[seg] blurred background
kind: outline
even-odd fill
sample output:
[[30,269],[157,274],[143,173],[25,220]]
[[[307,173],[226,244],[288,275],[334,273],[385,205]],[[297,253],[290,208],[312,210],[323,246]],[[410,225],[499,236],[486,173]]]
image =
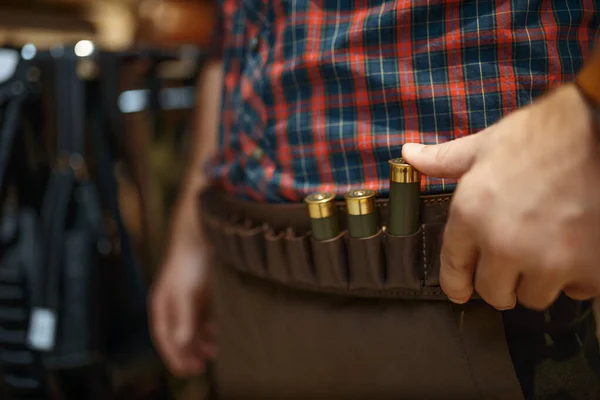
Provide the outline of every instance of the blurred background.
[[0,399],[105,400],[209,399],[212,395],[205,376],[179,381],[169,375],[154,350],[148,331],[146,296],[164,251],[167,221],[184,168],[190,134],[198,122],[193,118],[197,92],[196,78],[208,57],[217,23],[216,8],[211,0],[0,0],[0,213]]
[[212,0],[4,0],[0,1],[0,257],[0,399],[208,399],[210,391],[203,377],[182,381],[170,377],[153,348],[148,332],[145,297],[163,253],[169,211],[181,179],[189,135],[195,125],[193,110],[197,94],[196,78],[206,59],[216,26],[216,10]]

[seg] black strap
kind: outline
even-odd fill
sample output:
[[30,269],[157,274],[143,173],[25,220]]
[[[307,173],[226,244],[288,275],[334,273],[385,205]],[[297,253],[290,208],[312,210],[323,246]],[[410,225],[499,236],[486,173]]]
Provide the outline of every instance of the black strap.
[[[59,310],[64,248],[67,232],[67,220],[74,191],[77,185],[77,178],[73,163],[76,156],[81,162],[85,143],[84,121],[85,111],[84,85],[77,75],[77,59],[72,48],[62,56],[54,60],[56,102],[58,126],[58,142],[59,160],[50,177],[43,203],[41,216],[44,239],[44,262],[39,267],[38,287],[31,290],[35,294],[32,299],[32,313],[29,331],[29,344],[38,350],[50,351],[54,348]],[[43,315],[52,315],[52,321],[45,330],[52,330],[52,340],[44,341],[44,346],[38,345],[36,332],[41,332],[42,318],[37,317]]]
[[102,128],[102,121],[99,117],[98,99],[86,99],[85,82],[77,76],[73,55],[69,54],[55,61],[56,68],[58,125],[58,144],[61,160],[59,168],[54,171],[48,186],[42,212],[43,229],[46,240],[46,266],[41,270],[42,275],[38,308],[59,314],[61,273],[64,262],[64,247],[68,226],[69,213],[73,211],[71,205],[75,204],[73,196],[75,189],[84,183],[72,162],[79,161],[85,166],[83,157],[86,137],[85,122],[87,112],[86,100],[94,102],[91,108],[90,122],[92,145],[97,160],[100,186],[117,226],[121,242],[121,254],[124,264],[124,277],[136,292],[133,307],[144,306],[145,291],[128,234],[121,217],[118,201],[118,188],[114,172],[114,168]]
[[45,202],[42,212],[43,227],[47,245],[46,250],[47,260],[45,286],[45,292],[41,299],[44,307],[56,310],[59,305],[61,268],[63,262],[62,257],[66,235],[68,213],[77,179],[72,165],[75,156],[81,159],[85,145],[85,93],[84,82],[78,77],[76,69],[78,59],[71,48],[62,57],[55,59],[56,86],[57,100],[58,140],[59,157],[66,157],[59,164],[57,169],[53,172],[49,183]]
[[77,67],[79,60],[72,49],[68,49],[63,56],[55,60],[56,72],[56,85],[55,89],[57,96],[57,110],[59,149],[64,155],[83,154],[85,146],[85,111],[86,107],[85,100],[85,84],[79,77],[77,73]]
[[45,290],[41,299],[43,307],[58,310],[60,297],[60,279],[63,260],[64,244],[66,240],[66,229],[67,217],[72,196],[75,185],[75,176],[72,170],[65,169],[57,171],[52,174],[47,197],[42,216],[44,235],[46,239],[46,278],[44,284]]
[[19,96],[12,99],[7,105],[4,115],[4,123],[3,123],[0,135],[0,190],[4,187],[4,183],[9,160],[15,136],[18,129],[22,106],[24,101],[24,96]]
[[99,166],[99,174],[100,184],[104,193],[113,217],[116,223],[121,243],[121,254],[128,280],[136,286],[138,293],[145,294],[145,286],[143,282],[130,238],[121,215],[118,200],[118,186],[116,178],[114,174],[114,164],[111,158],[107,143],[102,127],[102,121],[99,117],[99,107],[93,107],[91,113],[90,119],[92,136],[92,142]]

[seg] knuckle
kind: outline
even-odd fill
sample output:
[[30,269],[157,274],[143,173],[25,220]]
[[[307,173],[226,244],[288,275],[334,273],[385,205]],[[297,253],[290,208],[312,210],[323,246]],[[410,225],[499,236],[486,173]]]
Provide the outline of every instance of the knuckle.
[[565,294],[572,299],[578,301],[585,301],[591,299],[595,297],[595,295],[592,291],[583,289],[581,288],[570,288],[564,290]]
[[468,217],[469,211],[467,207],[465,207],[464,203],[459,200],[461,199],[455,198],[450,209],[450,214],[451,212],[452,217],[460,221],[464,221],[468,219]]
[[469,299],[472,294],[472,289],[467,285],[458,284],[453,280],[448,278],[442,274],[440,277],[440,285],[443,291],[449,298],[460,301],[465,301]]
[[511,234],[508,229],[493,229],[488,233],[487,242],[488,247],[492,254],[494,254],[499,257],[506,259],[510,258],[516,251],[519,245],[519,238],[515,235]]
[[515,308],[516,304],[516,298],[512,296],[499,296],[495,293],[487,298],[482,295],[482,298],[490,305],[496,309],[500,311],[504,311],[509,310]]
[[461,299],[466,297],[471,293],[463,287],[458,287],[447,280],[442,279],[440,283],[441,287],[445,294],[452,298],[457,299]]
[[496,309],[502,311],[512,309],[516,306],[516,295],[508,293],[493,286],[490,282],[486,281],[477,280],[475,284],[475,290],[484,301]]
[[494,308],[499,311],[506,311],[514,309],[516,306],[516,302],[512,300],[508,300],[504,301],[499,301],[491,302],[487,303],[489,304]]
[[454,200],[452,204],[450,212],[452,213],[454,217],[462,221],[470,221],[476,218],[479,214],[479,207],[476,202],[475,202],[463,195],[459,196],[457,195]]
[[440,278],[443,276],[454,283],[460,282],[464,279],[466,271],[466,267],[463,263],[459,262],[458,257],[457,250],[444,247],[440,255],[440,266],[441,264]]
[[454,302],[461,303],[465,303],[471,296],[472,292],[467,290],[453,290],[452,288],[448,288],[446,284],[441,283],[441,287],[445,295]]
[[453,143],[452,142],[448,142],[438,146],[435,154],[434,157],[436,163],[444,165],[448,159],[449,157],[450,151],[453,145]]
[[541,266],[542,271],[545,276],[554,277],[559,277],[568,275],[570,270],[578,263],[576,254],[568,249],[561,248],[557,248],[547,257],[546,257]]
[[461,190],[457,192],[451,206],[450,212],[453,218],[454,218],[469,225],[475,225],[483,219],[487,204],[476,194],[469,194],[470,190],[470,187],[462,183]]
[[497,310],[502,311],[506,311],[514,309],[516,306],[516,300],[512,300],[509,302],[505,302],[501,305],[493,305]]
[[452,250],[447,248],[444,248],[441,253],[440,256],[440,262],[443,267],[446,271],[444,272],[449,272],[447,271],[453,272],[458,270],[457,264],[452,256]]

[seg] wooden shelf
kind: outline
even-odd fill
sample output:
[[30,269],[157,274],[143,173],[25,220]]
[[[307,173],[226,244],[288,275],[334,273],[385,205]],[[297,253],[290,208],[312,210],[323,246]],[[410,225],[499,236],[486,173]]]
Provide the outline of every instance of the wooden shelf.
[[52,4],[43,2],[30,2],[23,4],[23,2],[16,2],[12,0],[2,0],[0,7],[0,28],[5,29],[33,29],[54,30],[92,34],[96,31],[93,23],[86,19],[86,14],[87,8],[81,5]]
[[132,11],[137,0],[0,0],[0,46],[7,44],[17,46],[30,42],[34,43],[40,48],[47,48],[59,43],[69,43],[84,39],[95,40],[101,47],[109,49],[123,49],[130,45],[132,41],[135,24]]

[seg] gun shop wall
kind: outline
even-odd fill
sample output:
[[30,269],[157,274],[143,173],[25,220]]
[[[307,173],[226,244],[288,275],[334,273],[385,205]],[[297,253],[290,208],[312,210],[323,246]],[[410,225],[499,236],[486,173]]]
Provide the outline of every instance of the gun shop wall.
[[[203,398],[204,385],[201,379],[183,382],[171,379],[157,357],[148,334],[145,295],[163,253],[168,217],[186,163],[189,133],[194,128],[193,111],[197,89],[195,84],[215,25],[215,8],[211,1],[117,0],[2,0],[0,6],[0,184],[3,215],[0,264],[0,343],[0,366],[0,398],[97,399],[130,399]],[[85,266],[78,281],[65,278],[74,259]],[[22,272],[22,258],[27,258],[28,271]],[[32,244],[28,252],[23,252],[24,243]]]

